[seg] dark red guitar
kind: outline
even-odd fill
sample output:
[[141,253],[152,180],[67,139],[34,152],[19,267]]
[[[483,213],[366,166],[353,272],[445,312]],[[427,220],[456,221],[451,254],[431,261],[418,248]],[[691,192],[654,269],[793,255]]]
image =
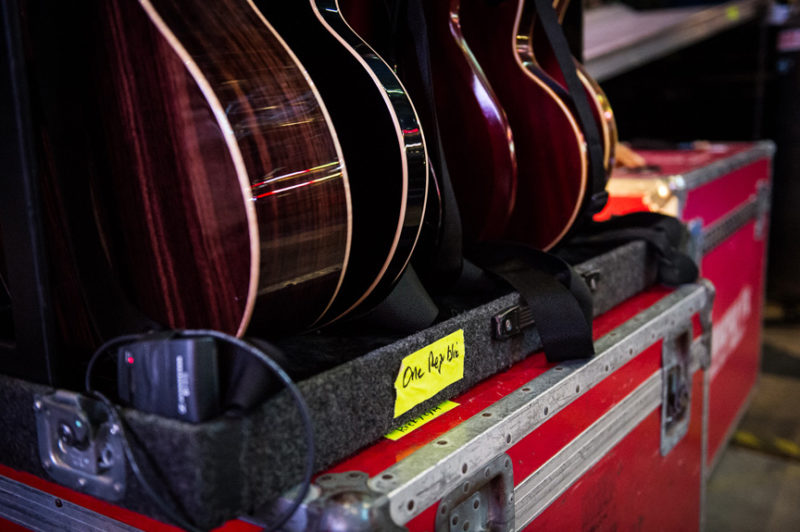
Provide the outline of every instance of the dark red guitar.
[[[576,60],[577,74],[586,92],[596,122],[600,128],[603,142],[603,164],[608,178],[614,166],[616,146],[618,141],[616,124],[613,111],[609,101],[599,84],[592,78],[583,65]],[[551,47],[547,41],[540,20],[528,7],[526,12],[530,18],[525,25],[530,29],[529,42],[533,43],[528,55],[530,61],[538,65],[549,75],[565,87],[564,79]],[[569,0],[556,0],[554,5],[559,21],[563,21],[567,9],[569,5]]]
[[439,128],[443,152],[462,216],[465,241],[471,241],[498,238],[503,234],[515,203],[517,172],[513,140],[508,120],[482,70],[475,60],[462,34],[459,13],[460,0],[424,2],[436,114],[425,101],[426,92],[419,77],[420,66],[415,55],[415,30],[402,23],[396,43],[387,43],[392,33],[385,15],[385,5],[373,0],[339,0],[344,14],[355,30],[378,46],[394,48],[399,71],[411,93],[415,96],[423,124],[436,122]]
[[565,237],[585,207],[589,186],[589,161],[584,134],[574,112],[572,100],[561,82],[549,74],[538,62],[533,39],[535,19],[531,3],[523,0],[496,3],[483,1],[466,2],[461,5],[461,21],[466,40],[486,74],[508,116],[514,136],[519,175],[517,201],[505,236],[546,250],[551,248]]

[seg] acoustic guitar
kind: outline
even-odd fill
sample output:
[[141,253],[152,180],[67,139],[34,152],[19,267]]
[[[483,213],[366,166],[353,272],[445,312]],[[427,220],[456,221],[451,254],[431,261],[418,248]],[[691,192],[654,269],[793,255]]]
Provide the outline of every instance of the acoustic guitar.
[[353,229],[351,259],[339,294],[321,323],[326,323],[383,299],[405,269],[418,239],[425,209],[428,191],[427,153],[417,114],[403,86],[392,69],[346,22],[336,0],[298,0],[287,2],[255,0],[256,5],[286,41],[305,67],[328,109],[342,147],[352,198]]
[[[462,34],[459,9],[462,0],[421,2],[427,31],[429,66],[432,77],[433,102],[428,102],[428,93],[419,72],[426,67],[420,65],[416,52],[422,28],[409,28],[407,17],[401,16],[394,28],[386,15],[387,5],[373,0],[339,0],[346,18],[358,33],[393,55],[400,75],[416,99],[424,125],[434,123],[438,126],[444,157],[461,213],[465,242],[498,238],[503,234],[515,203],[517,171],[513,140],[508,120],[481,67],[476,61]],[[395,42],[387,43],[387,37],[394,37]]]
[[104,130],[102,148],[106,160],[95,185],[95,199],[109,257],[135,303],[151,317],[171,327],[212,328],[240,335],[248,331],[263,335],[278,335],[307,329],[329,312],[340,292],[349,269],[353,221],[348,176],[337,135],[324,101],[297,57],[263,14],[251,2],[182,0],[111,0],[97,3],[98,98]]
[[[575,60],[578,76],[586,92],[596,124],[599,126],[603,142],[603,164],[608,178],[614,166],[618,139],[618,132],[613,110],[607,97],[598,83],[586,70],[583,64]],[[538,18],[533,11],[529,11],[531,18],[526,25],[530,29],[529,42],[533,42],[531,60],[538,64],[544,71],[564,86],[563,77],[551,48],[545,37]],[[564,19],[570,0],[555,0],[553,5],[560,23]]]
[[570,231],[586,207],[590,190],[589,176],[591,171],[585,137],[575,113],[571,97],[559,80],[550,75],[540,62],[534,32],[536,17],[531,3],[523,0],[496,3],[484,1],[466,2],[461,5],[461,24],[467,42],[477,58],[507,115],[514,135],[518,168],[517,201],[504,237],[547,250],[559,243]]

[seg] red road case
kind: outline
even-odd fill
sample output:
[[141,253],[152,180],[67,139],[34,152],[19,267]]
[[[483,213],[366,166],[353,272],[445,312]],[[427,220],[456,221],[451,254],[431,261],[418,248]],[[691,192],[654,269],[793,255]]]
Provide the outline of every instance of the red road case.
[[610,200],[601,217],[641,210],[649,210],[675,215],[687,222],[693,235],[696,259],[701,266],[701,274],[714,283],[717,293],[713,314],[714,342],[710,374],[709,433],[708,464],[713,466],[745,410],[759,369],[767,226],[770,198],[771,160],[775,145],[767,141],[755,143],[696,143],[691,149],[639,152],[651,167],[646,171],[617,170],[609,182]]
[[[710,326],[713,286],[703,281],[671,291],[654,287],[624,302],[595,320],[594,330],[596,354],[592,359],[551,364],[539,353],[531,356],[452,399],[457,405],[398,438],[381,441],[316,477],[312,490],[285,530],[506,530],[622,528],[695,530],[701,522],[706,434],[707,369],[710,358]],[[4,467],[0,472],[0,514],[30,526],[58,522],[65,528],[134,526],[150,530],[160,526],[151,520]],[[222,527],[231,530],[250,529],[250,525],[239,520]],[[294,497],[290,492],[273,510],[277,512]]]

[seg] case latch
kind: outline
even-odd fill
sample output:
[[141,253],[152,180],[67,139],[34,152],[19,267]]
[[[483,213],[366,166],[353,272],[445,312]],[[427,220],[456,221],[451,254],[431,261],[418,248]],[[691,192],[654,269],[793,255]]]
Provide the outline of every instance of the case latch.
[[662,350],[662,402],[661,425],[661,454],[666,456],[688,431],[690,415],[692,382],[691,377],[691,358],[692,330],[690,328],[680,334],[664,339]]
[[37,425],[38,448],[42,466],[55,481],[61,484],[106,500],[119,500],[124,496],[126,474],[123,443],[120,428],[109,420],[106,412],[99,403],[72,392],[59,390],[51,394],[35,396],[33,404]]
[[[368,474],[358,471],[349,471],[341,473],[329,473],[319,476],[314,482],[304,501],[286,524],[280,528],[285,532],[318,532],[335,530],[361,532],[376,530],[391,532],[400,532],[406,530],[392,522],[387,509],[388,499],[368,486]],[[255,517],[267,524],[273,522],[291,506],[297,493],[296,488],[283,496],[273,504],[256,513]]]
[[440,532],[485,531],[496,532],[514,530],[513,468],[511,458],[505,453],[500,455],[468,477],[463,478],[455,489],[442,498],[437,509],[436,524],[435,531]]

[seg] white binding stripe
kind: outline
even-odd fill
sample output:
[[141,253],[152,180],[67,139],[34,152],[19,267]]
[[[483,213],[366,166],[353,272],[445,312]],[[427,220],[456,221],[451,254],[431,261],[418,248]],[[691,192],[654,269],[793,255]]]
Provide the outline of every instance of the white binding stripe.
[[585,195],[588,176],[587,147],[583,134],[576,122],[572,114],[562,100],[542,81],[525,67],[521,60],[517,51],[517,45],[516,41],[519,30],[522,12],[524,4],[524,0],[518,0],[518,7],[512,34],[512,50],[515,60],[524,73],[547,92],[555,101],[567,118],[580,145],[579,150],[581,154],[581,182],[578,201],[576,202],[576,206],[563,230],[549,243],[542,248],[545,250],[552,248],[557,242],[561,240],[573,225],[577,217]]
[[223,108],[211,86],[191,56],[162,19],[149,0],[139,0],[140,4],[158,30],[179,57],[185,66],[205,97],[217,121],[230,154],[241,189],[250,237],[250,273],[246,305],[236,335],[242,337],[251,318],[257,293],[260,259],[260,239],[255,210],[252,201],[249,178],[243,158],[231,126]]
[[352,202],[346,166],[339,140],[326,106],[316,86],[302,64],[291,49],[251,0],[247,0],[248,4],[285,50],[304,77],[316,99],[330,133],[341,168],[346,199],[347,219],[347,232],[345,256],[337,285],[331,298],[321,313],[312,323],[318,322],[325,314],[336,299],[343,282],[349,261],[352,241]]
[[[402,132],[400,125],[390,100],[382,84],[363,57],[346,42],[336,30],[331,27],[319,10],[315,0],[307,0],[315,15],[319,21],[332,36],[358,61],[377,87],[391,117],[401,154],[402,179],[402,186],[400,214],[391,247],[388,255],[378,274],[362,296],[347,309],[339,315],[325,320],[325,324],[330,323],[347,314],[355,308],[371,294],[383,278],[396,252],[405,221],[407,205],[408,183],[408,164]],[[337,16],[346,24],[338,8],[338,0],[337,1]]]

